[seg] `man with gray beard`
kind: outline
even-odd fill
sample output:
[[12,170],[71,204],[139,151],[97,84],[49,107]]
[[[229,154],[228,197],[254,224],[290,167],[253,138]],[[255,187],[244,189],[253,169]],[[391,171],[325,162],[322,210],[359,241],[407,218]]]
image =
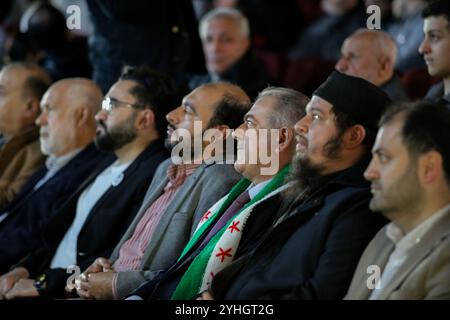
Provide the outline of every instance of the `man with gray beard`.
[[132,67],[125,69],[118,81],[111,87],[102,103],[102,109],[95,117],[97,124],[95,143],[100,150],[114,153],[117,159],[108,159],[98,166],[98,170],[84,181],[75,193],[45,229],[41,246],[37,248],[16,265],[16,268],[2,278],[4,283],[8,282],[8,286],[3,286],[0,294],[7,298],[44,296],[51,297],[64,297],[66,281],[69,275],[65,270],[73,264],[84,270],[98,255],[110,254],[123,232],[138,210],[146,190],[158,165],[168,157],[163,140],[165,124],[165,115],[173,106],[175,89],[171,79],[146,67]]

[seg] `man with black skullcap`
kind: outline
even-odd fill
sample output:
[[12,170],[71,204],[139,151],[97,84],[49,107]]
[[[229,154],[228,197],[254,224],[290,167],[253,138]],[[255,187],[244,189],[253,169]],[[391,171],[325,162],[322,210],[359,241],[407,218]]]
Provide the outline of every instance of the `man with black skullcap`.
[[335,71],[314,93],[306,108],[307,115],[296,123],[297,143],[291,178],[296,187],[287,196],[294,200],[279,218],[272,229],[253,252],[237,260],[216,275],[208,290],[201,295],[202,299],[342,299],[346,292],[359,259],[367,244],[387,221],[369,210],[370,187],[363,177],[363,173],[369,162],[378,119],[385,108],[390,104],[390,100],[381,89],[363,79],[345,75]]

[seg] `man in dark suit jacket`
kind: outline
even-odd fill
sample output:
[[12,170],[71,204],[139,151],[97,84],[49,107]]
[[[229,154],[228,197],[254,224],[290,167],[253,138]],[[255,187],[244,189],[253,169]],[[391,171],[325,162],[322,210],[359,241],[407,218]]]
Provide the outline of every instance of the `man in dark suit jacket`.
[[[73,264],[84,270],[98,255],[109,255],[139,208],[147,188],[158,165],[169,156],[161,138],[165,127],[164,116],[173,105],[174,86],[170,78],[145,67],[126,68],[121,77],[111,88],[103,101],[102,110],[96,115],[97,127],[96,145],[99,149],[116,153],[117,160],[110,165],[106,164],[97,174],[88,178],[48,225],[42,233],[42,245],[36,248],[16,265],[16,268],[4,277],[5,281],[11,277],[15,279],[15,285],[3,294],[7,298],[43,296],[62,296],[68,275],[65,270]],[[36,281],[29,279],[37,276]]]
[[216,275],[208,291],[202,294],[202,298],[229,299],[341,299],[345,294],[357,263],[366,245],[386,221],[369,210],[370,191],[368,183],[363,179],[363,172],[367,164],[379,115],[391,101],[381,89],[363,79],[345,75],[335,71],[315,92],[307,108],[307,115],[296,124],[297,140],[297,155],[294,161],[293,177],[295,185],[292,189],[297,200],[290,210],[286,211],[256,249]]
[[42,112],[36,122],[40,127],[40,145],[43,153],[49,156],[46,165],[32,175],[14,201],[7,206],[0,214],[0,273],[2,274],[27,253],[39,238],[39,233],[53,215],[60,210],[61,206],[73,193],[104,157],[92,144],[95,134],[95,121],[94,116],[101,104],[102,94],[98,86],[92,81],[85,79],[67,79],[54,84],[45,94],[41,104]]

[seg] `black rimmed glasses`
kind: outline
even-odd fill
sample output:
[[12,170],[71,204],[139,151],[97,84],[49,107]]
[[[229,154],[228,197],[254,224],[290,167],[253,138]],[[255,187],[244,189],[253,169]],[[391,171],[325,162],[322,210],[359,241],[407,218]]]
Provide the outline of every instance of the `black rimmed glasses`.
[[107,96],[103,99],[102,104],[102,110],[107,111],[105,112],[109,113],[114,109],[118,108],[119,107],[127,107],[131,108],[142,109],[142,106],[139,104],[134,104],[117,100],[117,99]]

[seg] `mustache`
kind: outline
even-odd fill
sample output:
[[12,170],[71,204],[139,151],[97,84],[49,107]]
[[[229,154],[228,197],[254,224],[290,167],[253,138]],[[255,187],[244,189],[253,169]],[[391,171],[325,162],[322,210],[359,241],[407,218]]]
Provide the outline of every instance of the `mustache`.
[[106,132],[107,130],[107,128],[105,122],[101,119],[96,121],[98,127],[102,127]]

